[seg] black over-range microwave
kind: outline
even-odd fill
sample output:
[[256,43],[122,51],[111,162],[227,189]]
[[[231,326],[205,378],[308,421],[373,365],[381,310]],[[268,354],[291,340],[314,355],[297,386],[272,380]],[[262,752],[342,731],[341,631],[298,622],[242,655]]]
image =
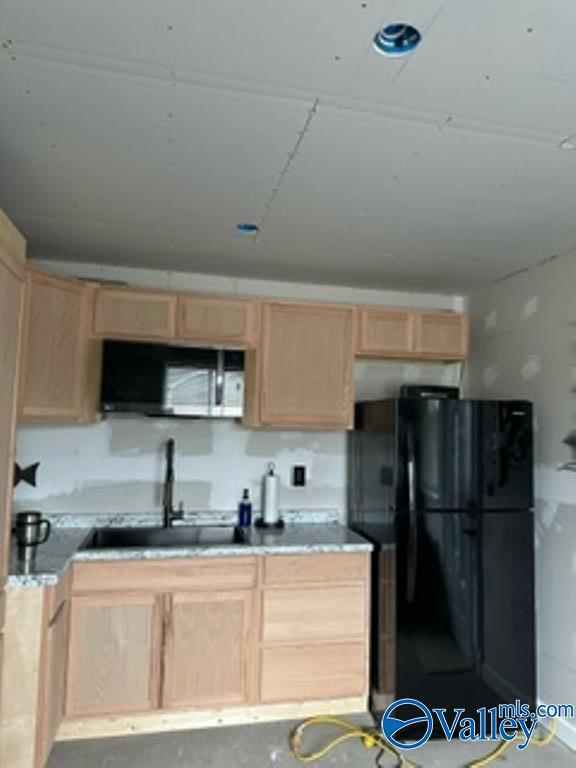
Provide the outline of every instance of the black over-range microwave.
[[102,413],[139,413],[151,416],[237,418],[243,415],[244,389],[244,352],[235,350],[192,348],[162,344],[104,340],[101,398]]

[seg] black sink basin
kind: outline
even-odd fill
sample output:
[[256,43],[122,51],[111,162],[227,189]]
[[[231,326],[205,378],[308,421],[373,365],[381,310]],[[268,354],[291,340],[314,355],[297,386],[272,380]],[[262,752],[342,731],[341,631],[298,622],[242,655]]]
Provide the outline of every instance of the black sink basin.
[[83,550],[104,549],[147,548],[161,548],[199,546],[216,546],[246,544],[245,536],[240,528],[231,526],[179,526],[170,528],[156,527],[143,527],[96,529],[82,546]]

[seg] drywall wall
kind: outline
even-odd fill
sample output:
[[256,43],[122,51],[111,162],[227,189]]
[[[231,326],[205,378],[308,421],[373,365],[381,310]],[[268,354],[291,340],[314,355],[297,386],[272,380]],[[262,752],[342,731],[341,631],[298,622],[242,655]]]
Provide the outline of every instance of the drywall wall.
[[[144,417],[111,417],[99,424],[88,426],[58,426],[20,425],[17,437],[17,459],[23,467],[39,460],[38,485],[36,489],[21,483],[15,491],[15,509],[36,508],[48,513],[135,513],[160,509],[163,443],[171,436],[177,440],[177,476],[176,501],[181,499],[187,509],[214,511],[234,509],[244,486],[249,488],[257,508],[259,504],[261,478],[270,460],[275,462],[281,477],[281,506],[290,507],[336,508],[344,520],[346,505],[346,433],[246,430],[236,421],[148,419]],[[202,276],[120,268],[43,262],[43,266],[85,277],[125,281],[135,285],[184,290],[395,305],[463,309],[463,297],[375,291]],[[460,365],[417,365],[363,361],[357,363],[357,399],[370,399],[393,395],[401,383],[459,383]],[[309,483],[305,488],[292,488],[290,482],[292,465],[301,463],[308,467]]]
[[[538,642],[538,696],[545,703],[573,703],[576,689],[576,474],[558,467],[572,458],[571,449],[562,441],[574,427],[576,408],[576,304],[574,300],[576,281],[576,253],[547,263],[512,277],[470,298],[472,322],[472,352],[465,389],[473,396],[526,398],[534,401],[536,420],[536,575]],[[576,723],[570,721],[561,723],[560,734],[576,748]]]

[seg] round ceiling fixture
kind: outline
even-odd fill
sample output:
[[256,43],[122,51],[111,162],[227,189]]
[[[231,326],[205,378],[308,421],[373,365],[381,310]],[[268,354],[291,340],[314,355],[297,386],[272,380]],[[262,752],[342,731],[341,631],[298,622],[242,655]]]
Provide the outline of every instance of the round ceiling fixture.
[[255,224],[251,223],[238,223],[236,226],[237,231],[246,234],[254,234],[259,232],[259,226]]
[[380,29],[374,38],[373,43],[376,50],[382,54],[391,57],[397,57],[404,56],[413,51],[420,42],[422,37],[420,32],[413,26],[403,23],[392,23]]

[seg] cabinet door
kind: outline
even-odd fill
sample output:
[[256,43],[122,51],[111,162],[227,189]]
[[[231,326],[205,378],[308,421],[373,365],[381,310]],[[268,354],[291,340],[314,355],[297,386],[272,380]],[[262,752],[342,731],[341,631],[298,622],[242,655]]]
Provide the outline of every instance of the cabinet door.
[[[8,248],[17,234],[12,231],[0,210],[0,405],[0,593],[3,589],[7,572],[13,480],[14,442],[20,345],[23,311],[24,281],[22,264],[14,258]],[[3,609],[0,618],[0,632],[3,626]],[[23,262],[24,241],[22,240],[21,258]]]
[[447,312],[417,312],[416,317],[416,355],[420,357],[447,361],[465,359],[468,352],[469,321],[467,315],[459,313]]
[[39,715],[40,721],[38,737],[39,765],[44,765],[51,749],[64,711],[64,705],[66,670],[68,643],[68,627],[69,601],[65,600],[61,604],[47,628],[44,640],[44,668],[40,683]]
[[240,591],[225,593],[175,593],[169,599],[164,667],[163,708],[193,706],[206,706],[247,702],[250,696],[251,664],[254,658],[251,647],[250,630],[253,598],[251,592]]
[[66,712],[68,716],[127,713],[151,710],[157,706],[159,682],[159,657],[161,621],[160,598],[152,595],[132,596],[101,596],[73,596],[71,603],[70,638],[67,681]]
[[252,347],[255,341],[257,305],[254,301],[213,297],[191,296],[180,296],[178,307],[178,337],[202,344],[225,344]]
[[34,270],[29,270],[27,276],[27,292],[20,411],[22,419],[57,421],[83,421],[85,416],[84,401],[87,385],[87,347],[88,343],[87,314],[90,288],[76,280],[53,276]]
[[324,428],[349,428],[353,420],[353,367],[354,319],[353,310],[341,307],[278,303],[265,304],[263,315],[260,385],[261,390],[260,421],[265,426]]
[[94,332],[98,335],[106,337],[157,339],[171,339],[175,338],[177,297],[172,295],[133,290],[123,290],[100,288],[96,295],[94,315]]
[[359,310],[358,344],[357,351],[358,355],[389,357],[407,357],[413,354],[414,342],[414,313],[408,310],[384,309],[368,308]]

